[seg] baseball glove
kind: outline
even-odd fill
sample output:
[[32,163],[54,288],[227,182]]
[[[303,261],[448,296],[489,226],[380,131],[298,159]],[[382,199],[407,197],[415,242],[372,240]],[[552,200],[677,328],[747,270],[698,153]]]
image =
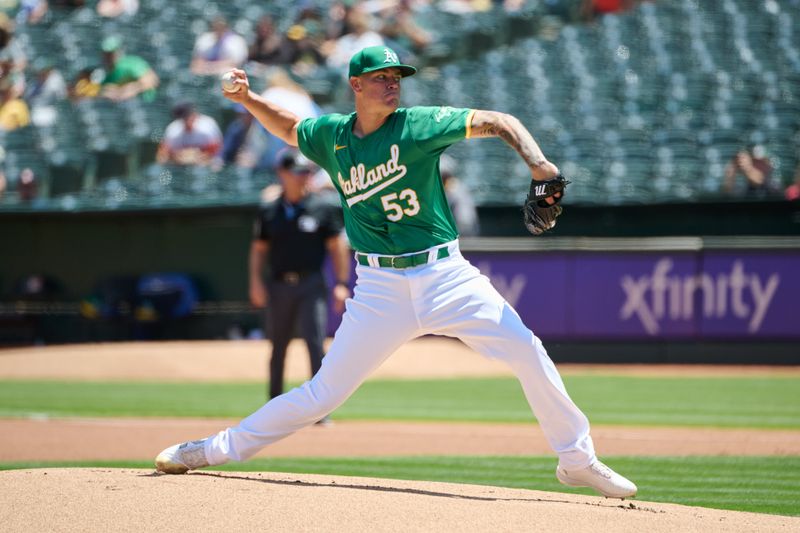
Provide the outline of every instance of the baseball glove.
[[[528,231],[534,235],[539,235],[553,228],[556,223],[556,219],[562,212],[562,208],[559,204],[563,196],[566,186],[569,182],[563,175],[559,174],[553,178],[545,181],[532,181],[529,192],[523,206],[523,220]],[[547,203],[546,198],[553,198],[553,204]]]

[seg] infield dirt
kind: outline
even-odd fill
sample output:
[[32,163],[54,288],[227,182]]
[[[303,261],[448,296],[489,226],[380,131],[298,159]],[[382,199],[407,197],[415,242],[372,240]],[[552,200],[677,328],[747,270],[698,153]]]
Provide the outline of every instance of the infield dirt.
[[565,532],[748,532],[797,531],[800,519],[635,501],[625,502],[595,497],[471,485],[313,475],[262,473],[200,472],[182,476],[157,475],[147,470],[101,469],[55,469],[0,472],[0,522],[6,531],[116,531],[120,532],[253,531],[310,532],[519,532],[542,531]]

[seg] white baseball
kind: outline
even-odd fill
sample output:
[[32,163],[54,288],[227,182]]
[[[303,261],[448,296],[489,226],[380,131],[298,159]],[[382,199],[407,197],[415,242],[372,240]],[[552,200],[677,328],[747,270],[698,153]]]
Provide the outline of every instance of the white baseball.
[[241,89],[241,85],[235,83],[236,78],[233,72],[229,71],[222,75],[221,80],[221,85],[223,90],[227,92],[233,93],[237,92]]

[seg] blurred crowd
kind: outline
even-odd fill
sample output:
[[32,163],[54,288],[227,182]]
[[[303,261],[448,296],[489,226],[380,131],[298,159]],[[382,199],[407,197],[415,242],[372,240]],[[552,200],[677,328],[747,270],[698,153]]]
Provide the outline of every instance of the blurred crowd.
[[[299,3],[293,21],[277,20],[267,14],[255,21],[250,35],[240,35],[219,12],[206,20],[206,30],[198,33],[190,56],[185,59],[193,76],[214,78],[234,67],[246,68],[251,77],[265,80],[265,96],[303,117],[316,117],[323,111],[300,81],[320,69],[332,68],[344,73],[351,55],[365,46],[386,44],[399,52],[405,62],[416,63],[440,37],[434,28],[426,27],[425,15],[431,8],[459,14],[499,9],[512,13],[525,7],[527,0],[334,0],[322,8],[308,0]],[[157,97],[161,80],[156,68],[143,58],[127,52],[125,43],[120,35],[107,35],[97,46],[103,63],[82,69],[73,79],[66,79],[56,64],[44,58],[31,58],[15,36],[17,28],[53,20],[55,9],[94,9],[98,16],[121,21],[134,20],[139,9],[139,0],[100,0],[86,3],[81,0],[6,0],[0,4],[0,133],[32,125],[45,126],[57,116],[51,108],[62,100],[104,99],[119,102],[136,98],[149,103]],[[197,109],[199,102],[183,101],[173,106],[171,121],[166,117],[154,164],[207,167],[216,170],[229,166],[256,173],[274,169],[276,155],[286,146],[269,133],[240,107],[230,110],[228,123],[218,123],[208,110]],[[780,184],[774,182],[768,152],[761,146],[742,150],[727,166],[722,192],[734,196],[780,194]],[[633,7],[642,0],[583,0],[563,3],[578,6],[580,18],[589,21]],[[800,198],[800,166],[796,182],[784,192],[788,199]],[[0,196],[8,182],[0,164]],[[22,192],[22,176],[12,177]]]
[[[436,32],[425,28],[421,21],[429,9],[458,13],[486,11],[498,7],[511,12],[522,8],[527,0],[339,0],[329,3],[325,9],[308,0],[298,3],[297,16],[287,25],[266,14],[255,23],[252,35],[245,37],[234,30],[224,16],[217,14],[207,21],[207,30],[198,35],[190,59],[191,72],[199,76],[216,76],[232,68],[247,65],[259,75],[278,65],[299,77],[319,66],[338,68],[345,66],[352,54],[364,47],[385,44],[400,52],[405,61],[411,62],[438,38]],[[59,99],[106,98],[117,101],[138,97],[151,98],[159,82],[157,72],[143,59],[125,52],[125,44],[119,36],[111,35],[99,43],[103,58],[103,64],[85,68],[71,80],[65,80],[57,67],[47,61],[35,61],[31,65],[24,49],[15,36],[15,28],[50,21],[57,16],[52,9],[93,8],[100,17],[132,20],[139,10],[139,0],[99,0],[87,3],[81,0],[6,0],[0,4],[0,78],[3,94],[0,128],[10,130],[32,123],[33,108]]]
[[[207,30],[198,34],[188,61],[191,73],[197,76],[217,76],[233,68],[246,68],[253,78],[263,78],[267,84],[264,96],[279,103],[302,117],[314,117],[321,114],[320,107],[298,81],[317,68],[333,68],[343,71],[351,55],[365,46],[386,44],[401,52],[407,61],[414,61],[437,37],[419,23],[420,14],[431,7],[455,13],[483,11],[499,6],[508,10],[520,9],[525,0],[488,1],[452,0],[437,2],[422,0],[378,1],[374,0],[342,0],[331,2],[325,10],[310,2],[303,2],[289,25],[266,14],[255,23],[252,35],[246,37],[237,33],[223,15],[218,14],[207,20]],[[18,27],[50,21],[56,16],[54,9],[94,9],[99,17],[133,20],[139,8],[139,0],[100,0],[96,2],[45,0],[8,0],[0,5],[0,133],[30,126],[49,126],[58,116],[52,109],[61,100],[105,99],[118,102],[136,98],[146,102],[155,100],[161,80],[155,68],[143,58],[127,52],[121,35],[109,35],[97,44],[103,63],[82,68],[73,79],[67,80],[56,64],[45,58],[29,58],[14,33]],[[274,169],[276,155],[285,147],[283,142],[271,135],[242,108],[234,108],[232,121],[224,125],[196,108],[196,102],[182,101],[172,107],[172,121],[165,125],[155,158],[156,165],[205,166],[217,170],[227,165],[256,172]],[[30,169],[25,169],[25,179],[33,183],[25,186],[21,176],[15,177],[21,200],[29,200],[36,195],[35,178]],[[9,183],[0,166],[0,196]]]
[[[326,12],[307,1],[286,31],[279,31],[277,21],[267,14],[257,21],[254,33],[249,40],[232,29],[224,16],[218,15],[207,21],[208,29],[197,37],[190,60],[190,71],[199,76],[216,76],[232,68],[249,64],[260,73],[270,66],[284,66],[299,74],[321,65],[339,67],[345,64],[353,53],[362,47],[385,43],[404,53],[410,59],[433,41],[432,35],[418,24],[418,7],[429,2],[406,0],[384,2],[345,0],[331,3]],[[114,100],[123,100],[140,96],[151,97],[159,82],[157,73],[144,59],[126,53],[121,38],[113,35],[100,42],[104,64],[83,69],[73,80],[66,81],[55,65],[42,61],[30,65],[26,52],[15,36],[15,29],[22,25],[40,23],[53,15],[50,7],[71,8],[84,7],[84,1],[30,0],[8,0],[0,5],[0,78],[2,90],[2,111],[0,115],[0,129],[11,130],[31,123],[31,109],[38,105],[69,97],[74,99],[99,97]],[[100,0],[93,4],[99,16],[110,18],[133,18],[139,9],[138,0]],[[442,3],[442,8],[479,9],[478,2],[452,1]]]

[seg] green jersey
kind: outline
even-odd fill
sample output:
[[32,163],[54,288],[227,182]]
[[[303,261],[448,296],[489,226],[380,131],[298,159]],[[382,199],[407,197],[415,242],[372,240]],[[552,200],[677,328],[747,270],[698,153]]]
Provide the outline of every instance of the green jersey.
[[315,119],[305,119],[298,125],[298,143],[301,151],[329,173],[340,196],[344,211],[345,228],[352,247],[359,252],[395,255],[422,250],[456,239],[458,235],[453,217],[448,205],[439,171],[439,157],[448,146],[469,136],[472,110],[447,107],[398,108],[379,129],[362,138],[352,134],[356,115],[329,114]]
[[[113,84],[122,85],[136,81],[142,78],[151,68],[149,64],[141,57],[130,55],[126,55],[119,58],[111,71],[107,73],[101,85]],[[155,97],[155,90],[152,89],[142,92],[142,98],[146,101],[152,101]]]

